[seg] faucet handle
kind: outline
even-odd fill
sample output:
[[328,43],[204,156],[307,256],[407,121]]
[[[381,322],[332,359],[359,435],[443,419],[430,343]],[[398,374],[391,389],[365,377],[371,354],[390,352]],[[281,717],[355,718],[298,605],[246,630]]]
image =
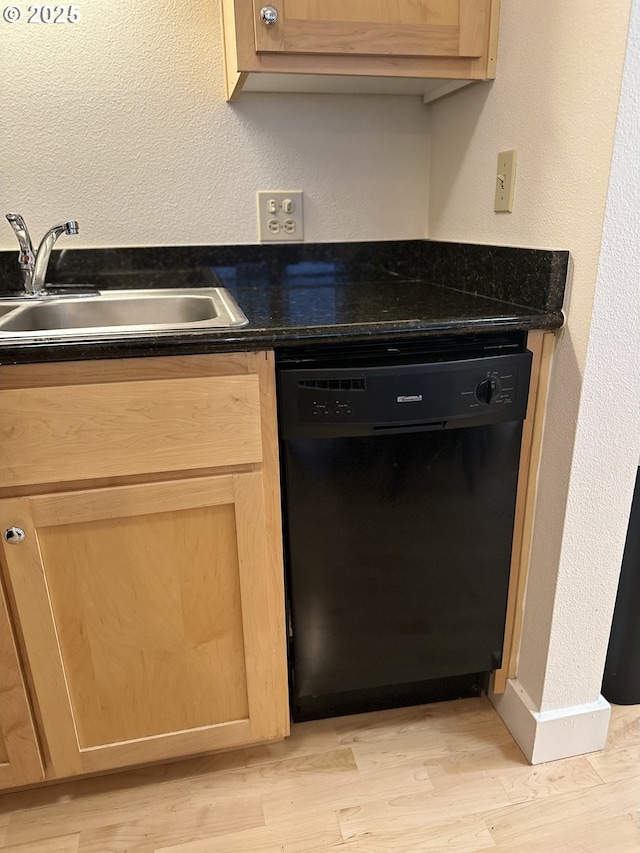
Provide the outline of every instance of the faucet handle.
[[15,213],[7,213],[6,218],[14,231],[18,240],[20,248],[19,259],[20,266],[24,269],[32,269],[35,262],[35,255],[27,226],[21,214]]
[[6,216],[7,220],[11,223],[15,222],[26,229],[26,225],[23,218],[21,214],[17,213],[7,213]]

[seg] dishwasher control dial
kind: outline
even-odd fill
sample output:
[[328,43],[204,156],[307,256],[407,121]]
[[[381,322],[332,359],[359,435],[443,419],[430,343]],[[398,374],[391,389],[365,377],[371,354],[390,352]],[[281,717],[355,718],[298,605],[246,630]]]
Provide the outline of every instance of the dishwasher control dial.
[[486,404],[491,404],[495,401],[501,390],[501,386],[498,378],[489,376],[480,381],[476,388],[476,396],[479,401]]

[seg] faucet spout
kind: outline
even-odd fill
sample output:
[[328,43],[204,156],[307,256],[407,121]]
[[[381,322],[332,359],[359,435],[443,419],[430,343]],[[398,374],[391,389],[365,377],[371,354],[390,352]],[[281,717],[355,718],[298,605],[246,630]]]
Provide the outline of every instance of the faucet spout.
[[79,224],[74,219],[58,225],[54,226],[44,235],[36,253],[32,279],[32,293],[37,294],[45,291],[47,270],[52,250],[57,240],[61,235],[66,234],[72,235],[79,233]]

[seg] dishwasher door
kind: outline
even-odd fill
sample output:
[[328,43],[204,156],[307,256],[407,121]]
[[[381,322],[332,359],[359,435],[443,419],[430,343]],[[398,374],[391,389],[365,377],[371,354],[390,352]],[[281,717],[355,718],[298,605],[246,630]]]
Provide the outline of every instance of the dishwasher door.
[[[468,675],[475,694],[489,672],[501,663],[522,428],[528,392],[531,356],[523,347],[504,353],[488,347],[486,353],[429,352],[420,361],[410,352],[332,362],[325,357],[320,367],[308,359],[281,365],[278,374],[286,567],[290,624],[290,664],[293,719],[303,719],[450,696]],[[433,691],[437,681],[444,692]]]
[[377,436],[292,440],[284,442],[288,584],[292,628],[291,647],[293,705],[296,718],[305,718],[305,703],[314,708],[322,696],[340,712],[339,694],[407,684],[493,670],[501,661],[522,423],[508,422],[488,426]]

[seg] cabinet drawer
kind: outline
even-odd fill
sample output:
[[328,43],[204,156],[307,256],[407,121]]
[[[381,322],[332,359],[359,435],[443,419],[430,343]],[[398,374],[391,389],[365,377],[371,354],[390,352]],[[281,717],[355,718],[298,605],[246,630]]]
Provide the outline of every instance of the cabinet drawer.
[[208,468],[259,462],[262,458],[259,381],[255,374],[234,375],[70,385],[0,390],[0,487],[7,487]]

